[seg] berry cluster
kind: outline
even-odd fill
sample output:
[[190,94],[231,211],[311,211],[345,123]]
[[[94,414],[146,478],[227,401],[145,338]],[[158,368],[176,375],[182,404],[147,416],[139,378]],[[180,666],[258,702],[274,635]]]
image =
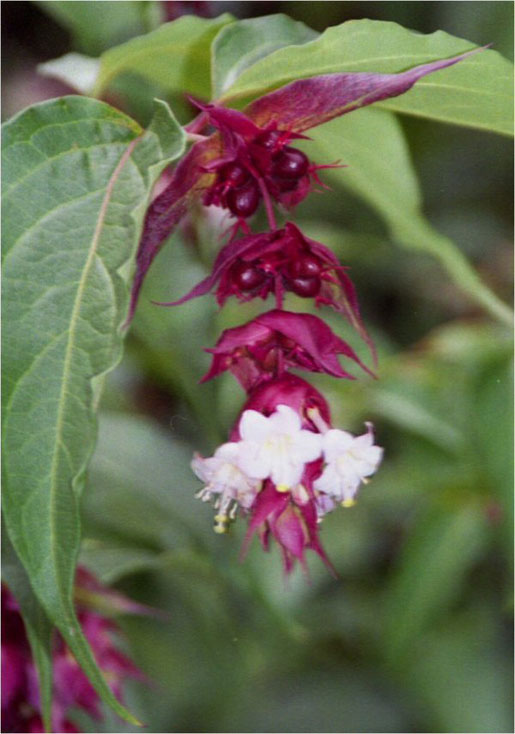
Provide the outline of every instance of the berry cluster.
[[258,135],[246,145],[245,154],[237,159],[223,163],[215,168],[217,176],[215,185],[205,193],[204,200],[205,205],[214,204],[228,209],[234,216],[244,219],[254,215],[262,198],[262,189],[263,183],[271,197],[280,202],[285,193],[290,193],[309,186],[310,163],[304,152],[287,145],[290,135],[275,129]]
[[204,205],[215,205],[229,210],[231,214],[239,220],[245,220],[254,214],[263,198],[268,205],[270,199],[288,208],[300,202],[309,192],[312,178],[320,184],[316,171],[327,166],[314,166],[302,151],[290,145],[292,139],[307,139],[303,135],[273,127],[263,130],[239,113],[208,105],[202,107],[212,125],[220,130],[224,148],[223,155],[205,166],[204,171],[216,174],[215,182],[204,192],[203,201]]

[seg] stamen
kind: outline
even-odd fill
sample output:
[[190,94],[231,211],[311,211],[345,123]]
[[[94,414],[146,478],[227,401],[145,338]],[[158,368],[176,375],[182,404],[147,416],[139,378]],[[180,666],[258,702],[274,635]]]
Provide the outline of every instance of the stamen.
[[217,514],[214,518],[215,523],[214,526],[214,532],[218,534],[223,534],[228,531],[229,517],[224,514]]
[[330,427],[325,421],[322,417],[319,410],[315,407],[307,408],[307,415],[308,417],[319,431],[320,433],[324,434],[328,431]]

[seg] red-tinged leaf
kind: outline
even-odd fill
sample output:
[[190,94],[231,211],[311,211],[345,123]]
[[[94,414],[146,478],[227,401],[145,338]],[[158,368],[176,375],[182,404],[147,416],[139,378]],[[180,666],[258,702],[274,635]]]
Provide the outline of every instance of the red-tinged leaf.
[[274,121],[278,126],[298,132],[304,131],[359,108],[405,93],[420,79],[426,75],[448,67],[483,49],[477,48],[458,56],[421,65],[397,74],[353,73],[339,73],[324,75],[296,81],[256,100],[244,110],[246,115],[261,127]]
[[217,134],[203,141],[195,144],[177,166],[169,185],[154,199],[147,212],[141,239],[136,257],[136,270],[132,287],[130,307],[126,325],[132,320],[143,281],[148,270],[166,238],[170,235],[186,212],[191,199],[195,194],[212,183],[214,176],[204,170],[206,165],[219,154],[220,140]]

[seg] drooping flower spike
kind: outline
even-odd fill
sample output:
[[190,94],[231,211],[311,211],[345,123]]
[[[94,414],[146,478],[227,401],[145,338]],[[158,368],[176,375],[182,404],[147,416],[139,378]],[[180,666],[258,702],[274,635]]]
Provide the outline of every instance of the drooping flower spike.
[[247,324],[224,331],[214,348],[205,350],[213,355],[212,367],[200,382],[207,381],[228,369],[236,378],[248,393],[265,381],[282,376],[288,369],[295,368],[324,373],[341,378],[355,379],[339,364],[338,355],[342,355],[352,360],[370,374],[370,370],[364,365],[351,347],[339,337],[318,317],[308,314],[302,314],[276,309],[260,315]]
[[[278,158],[272,164],[278,166],[268,179],[276,182],[278,190],[277,197],[285,203],[295,204],[296,197],[287,198],[289,183],[284,190],[279,180],[295,181],[302,198],[308,190],[305,186],[306,159],[300,152],[290,153],[287,143],[301,133],[324,122],[373,103],[405,93],[422,77],[450,66],[481,50],[477,48],[452,58],[427,63],[397,74],[353,73],[337,73],[296,81],[256,100],[242,113],[226,109],[222,115],[212,106],[201,112],[200,123],[192,126],[198,133],[210,119],[224,129],[224,136],[218,131],[206,139],[195,143],[189,152],[178,164],[170,184],[154,201],[148,210],[136,260],[136,269],[127,324],[131,320],[146,273],[162,244],[185,214],[191,199],[201,194],[209,200],[209,187],[212,187],[212,199],[237,212],[240,219],[251,215],[257,207],[255,185],[251,184],[241,197],[232,191],[248,185],[246,162],[254,157],[250,148],[256,146],[266,152],[269,142]],[[245,140],[245,136],[253,135],[246,148],[239,145],[237,154],[244,157],[243,172],[238,168],[225,171],[220,178],[220,162],[241,164],[238,156],[231,158],[235,150],[226,151],[223,144],[231,134]],[[269,160],[263,151],[263,160]],[[256,128],[261,131],[254,136]],[[260,196],[264,193],[260,185]]]

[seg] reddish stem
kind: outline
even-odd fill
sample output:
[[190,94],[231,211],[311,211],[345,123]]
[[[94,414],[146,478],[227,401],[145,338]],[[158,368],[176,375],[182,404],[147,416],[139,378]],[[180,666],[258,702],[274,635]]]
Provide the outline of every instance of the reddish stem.
[[282,283],[280,276],[275,276],[275,286],[274,291],[275,289],[276,308],[280,310],[283,308],[283,295],[284,291]]
[[204,128],[208,121],[208,117],[205,112],[201,112],[200,114],[184,127],[184,128],[187,133],[196,134],[200,132]]
[[277,227],[273,206],[267,189],[264,181],[262,178],[258,178],[258,182],[263,198],[269,224],[271,230],[275,231]]

